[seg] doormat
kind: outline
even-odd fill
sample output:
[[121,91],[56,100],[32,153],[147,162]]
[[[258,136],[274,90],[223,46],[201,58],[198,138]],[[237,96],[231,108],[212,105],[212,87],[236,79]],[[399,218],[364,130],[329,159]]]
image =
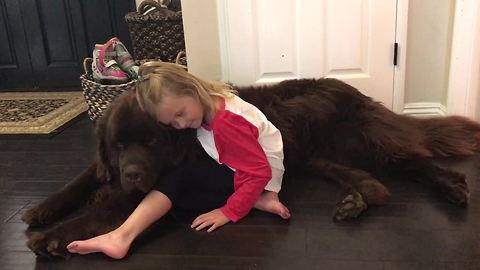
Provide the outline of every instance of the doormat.
[[0,94],[0,134],[43,134],[43,135],[55,133],[63,126],[87,110],[87,105],[83,96],[82,92],[6,92]]

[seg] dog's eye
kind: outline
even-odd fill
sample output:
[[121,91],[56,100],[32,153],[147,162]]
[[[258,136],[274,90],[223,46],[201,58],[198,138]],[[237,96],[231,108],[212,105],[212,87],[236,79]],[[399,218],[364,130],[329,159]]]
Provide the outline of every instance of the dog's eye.
[[157,138],[153,138],[147,142],[148,147],[149,146],[152,146],[158,142]]

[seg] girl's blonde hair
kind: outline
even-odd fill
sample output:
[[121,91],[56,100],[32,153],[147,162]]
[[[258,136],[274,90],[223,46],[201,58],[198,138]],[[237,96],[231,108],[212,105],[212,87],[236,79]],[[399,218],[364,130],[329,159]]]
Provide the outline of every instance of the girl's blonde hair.
[[141,109],[152,117],[155,118],[158,105],[162,100],[166,91],[170,94],[178,96],[184,96],[186,95],[197,96],[204,109],[205,116],[209,116],[213,114],[215,110],[214,96],[228,98],[237,93],[230,86],[224,83],[215,81],[207,82],[187,72],[183,66],[171,63],[155,61],[151,61],[141,65],[138,72],[139,78],[136,91],[136,97]]

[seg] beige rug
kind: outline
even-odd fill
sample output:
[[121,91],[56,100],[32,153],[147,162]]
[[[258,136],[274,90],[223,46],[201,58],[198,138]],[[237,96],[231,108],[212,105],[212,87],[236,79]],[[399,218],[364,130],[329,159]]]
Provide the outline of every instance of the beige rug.
[[0,134],[49,134],[55,131],[79,115],[87,110],[87,105],[83,96],[82,92],[6,92],[0,94]]

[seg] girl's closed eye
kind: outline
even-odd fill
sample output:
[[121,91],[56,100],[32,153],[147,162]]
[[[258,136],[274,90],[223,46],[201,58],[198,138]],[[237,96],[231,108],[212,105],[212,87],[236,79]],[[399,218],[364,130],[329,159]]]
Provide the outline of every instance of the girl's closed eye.
[[184,111],[179,111],[181,112],[177,112],[175,115],[175,117],[182,117],[184,115]]
[[168,127],[169,127],[169,124],[164,123],[160,121],[156,121],[157,125],[163,128]]

